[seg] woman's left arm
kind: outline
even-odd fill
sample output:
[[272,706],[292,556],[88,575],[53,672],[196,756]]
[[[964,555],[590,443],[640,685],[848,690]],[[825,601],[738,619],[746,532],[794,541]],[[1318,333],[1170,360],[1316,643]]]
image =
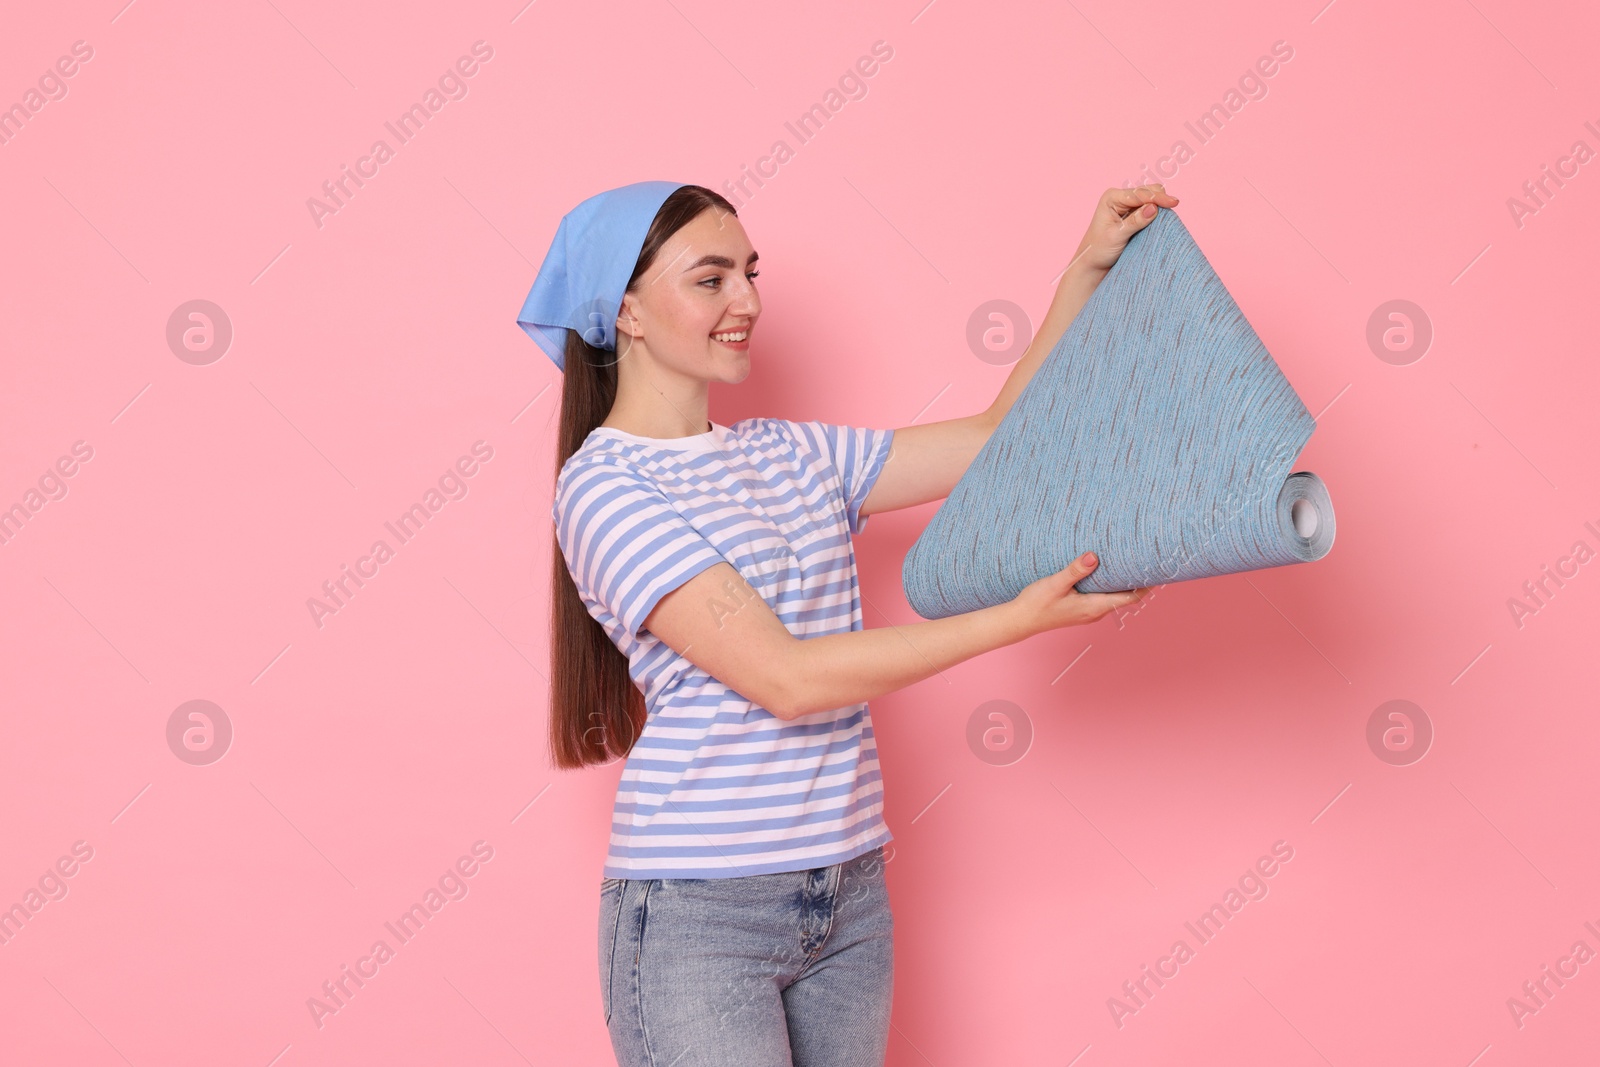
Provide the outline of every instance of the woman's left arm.
[[1057,342],[1126,246],[1128,239],[1154,219],[1158,206],[1171,207],[1179,203],[1160,184],[1129,189],[1111,188],[1102,195],[1090,224],[1071,262],[1063,273],[1049,309],[1039,329],[1011,371],[993,403],[986,410],[969,416],[896,429],[888,458],[860,510],[863,515],[918,505],[947,497]]

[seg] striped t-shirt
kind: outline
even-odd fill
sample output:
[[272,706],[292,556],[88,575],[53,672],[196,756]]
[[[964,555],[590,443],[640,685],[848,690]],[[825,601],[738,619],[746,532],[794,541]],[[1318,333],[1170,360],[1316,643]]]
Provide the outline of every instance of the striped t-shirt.
[[869,520],[859,512],[889,453],[894,431],[755,417],[687,438],[653,439],[602,426],[595,429],[559,471],[552,511],[558,542],[584,604],[628,660],[630,675],[646,697],[647,720],[624,765],[615,802],[604,878],[717,878],[800,870],[843,862],[893,839],[882,816],[882,785],[870,714],[865,702],[784,721],[738,694],[640,627],[663,596],[718,562],[733,564],[796,638],[807,638],[863,629],[852,538]]

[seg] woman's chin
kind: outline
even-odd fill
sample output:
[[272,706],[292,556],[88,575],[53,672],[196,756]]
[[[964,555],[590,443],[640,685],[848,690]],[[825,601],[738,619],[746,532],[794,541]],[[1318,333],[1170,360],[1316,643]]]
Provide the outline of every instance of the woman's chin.
[[751,371],[751,362],[747,353],[741,353],[735,358],[719,362],[719,380],[727,384],[738,384],[747,378]]

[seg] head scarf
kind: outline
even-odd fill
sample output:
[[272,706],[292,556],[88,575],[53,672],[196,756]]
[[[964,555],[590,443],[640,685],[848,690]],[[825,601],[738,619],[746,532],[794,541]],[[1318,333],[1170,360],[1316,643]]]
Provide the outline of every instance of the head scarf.
[[625,291],[650,226],[666,198],[687,182],[645,181],[609,190],[584,200],[563,217],[519,315],[518,323],[564,373],[566,330],[577,330],[587,343],[598,349],[616,350],[615,325]]

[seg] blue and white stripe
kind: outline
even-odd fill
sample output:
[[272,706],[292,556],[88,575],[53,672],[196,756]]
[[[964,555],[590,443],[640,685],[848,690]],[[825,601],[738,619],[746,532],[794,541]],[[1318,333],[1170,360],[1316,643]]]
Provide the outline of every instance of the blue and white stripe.
[[[869,711],[865,702],[784,722],[724,685],[641,627],[664,595],[718,562],[732,563],[796,637],[806,638],[863,629],[852,537],[867,525],[859,510],[889,455],[894,431],[758,417],[687,438],[651,440],[605,426],[595,429],[559,472],[552,512],[558,541],[583,601],[629,661],[630,674],[645,696],[649,718],[624,765],[615,803],[604,877],[728,877],[804,869],[841,862],[893,839],[882,817],[882,783]],[[728,590],[728,610],[734,610],[748,590]]]

